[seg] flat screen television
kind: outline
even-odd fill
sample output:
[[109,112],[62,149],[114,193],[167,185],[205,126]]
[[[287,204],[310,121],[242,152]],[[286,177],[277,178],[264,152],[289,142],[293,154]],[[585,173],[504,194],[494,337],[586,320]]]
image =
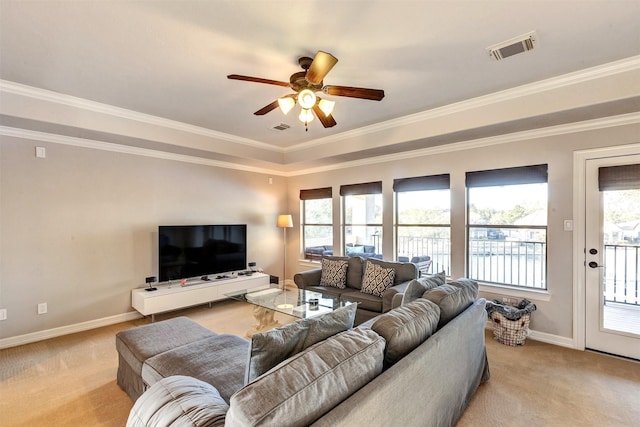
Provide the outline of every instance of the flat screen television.
[[246,224],[237,224],[235,225],[195,225],[173,226],[159,226],[158,234],[159,266],[159,281],[163,282],[236,271],[246,269],[247,262],[246,247]]

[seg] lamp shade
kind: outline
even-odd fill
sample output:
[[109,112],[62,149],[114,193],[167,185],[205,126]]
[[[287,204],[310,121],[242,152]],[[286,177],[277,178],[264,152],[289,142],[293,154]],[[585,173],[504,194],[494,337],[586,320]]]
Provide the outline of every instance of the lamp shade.
[[292,228],[293,224],[292,215],[288,214],[281,214],[283,215],[278,215],[277,222],[277,227],[282,228]]

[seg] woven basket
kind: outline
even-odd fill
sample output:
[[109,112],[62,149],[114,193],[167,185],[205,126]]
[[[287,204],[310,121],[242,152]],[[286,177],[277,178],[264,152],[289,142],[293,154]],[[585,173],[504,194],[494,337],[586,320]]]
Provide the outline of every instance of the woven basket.
[[530,314],[526,314],[517,320],[510,320],[498,312],[492,312],[490,315],[493,325],[493,330],[494,338],[499,342],[506,345],[513,346],[523,345],[529,332]]

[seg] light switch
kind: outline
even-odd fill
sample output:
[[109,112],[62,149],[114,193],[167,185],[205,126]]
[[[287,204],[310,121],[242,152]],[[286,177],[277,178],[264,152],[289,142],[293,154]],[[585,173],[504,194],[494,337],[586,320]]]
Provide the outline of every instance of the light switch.
[[44,147],[36,147],[36,152],[35,150],[36,158],[46,158],[46,148]]
[[564,231],[573,231],[573,224],[572,220],[564,220]]

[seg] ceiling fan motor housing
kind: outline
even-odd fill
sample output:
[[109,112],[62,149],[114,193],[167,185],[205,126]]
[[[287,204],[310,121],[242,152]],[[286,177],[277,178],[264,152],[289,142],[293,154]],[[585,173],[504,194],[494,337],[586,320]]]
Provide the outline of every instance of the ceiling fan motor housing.
[[315,92],[321,90],[323,86],[322,80],[319,84],[313,84],[307,81],[305,77],[306,75],[306,71],[298,72],[291,75],[290,80],[291,85],[292,89],[298,92],[304,89],[309,89]]

